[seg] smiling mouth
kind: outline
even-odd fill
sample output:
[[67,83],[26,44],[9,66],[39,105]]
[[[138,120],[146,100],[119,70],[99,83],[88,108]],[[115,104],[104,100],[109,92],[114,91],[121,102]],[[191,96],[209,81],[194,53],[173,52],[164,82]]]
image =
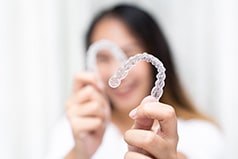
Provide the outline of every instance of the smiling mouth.
[[114,93],[117,97],[118,96],[122,97],[130,95],[135,89],[136,87],[136,83],[131,83],[129,84],[124,84],[123,86],[123,84],[117,88],[118,89],[114,91]]

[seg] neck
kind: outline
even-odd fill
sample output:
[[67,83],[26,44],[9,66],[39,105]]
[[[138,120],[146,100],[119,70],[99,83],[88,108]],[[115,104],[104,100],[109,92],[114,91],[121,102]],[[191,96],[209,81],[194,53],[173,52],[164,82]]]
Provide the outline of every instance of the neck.
[[128,113],[122,112],[117,111],[119,110],[113,110],[112,113],[112,122],[117,126],[121,133],[122,134],[126,133],[124,132],[131,128],[133,123],[134,123],[132,119],[129,116],[129,111]]

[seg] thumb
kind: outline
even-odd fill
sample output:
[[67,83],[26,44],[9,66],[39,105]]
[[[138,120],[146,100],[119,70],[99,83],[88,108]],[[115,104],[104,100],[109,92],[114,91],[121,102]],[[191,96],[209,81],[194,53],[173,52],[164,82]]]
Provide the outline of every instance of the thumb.
[[149,96],[145,97],[142,101],[141,104],[151,103],[152,102],[156,102],[157,101],[155,97],[151,96]]
[[154,120],[154,119],[149,118],[145,116],[142,116],[138,117],[137,114],[138,109],[143,109],[143,105],[145,105],[151,103],[156,102],[156,98],[155,98],[151,96],[148,96],[144,98],[139,106],[131,111],[129,114],[130,117],[135,120],[135,122],[132,128],[137,129],[139,129],[150,130],[153,124]]

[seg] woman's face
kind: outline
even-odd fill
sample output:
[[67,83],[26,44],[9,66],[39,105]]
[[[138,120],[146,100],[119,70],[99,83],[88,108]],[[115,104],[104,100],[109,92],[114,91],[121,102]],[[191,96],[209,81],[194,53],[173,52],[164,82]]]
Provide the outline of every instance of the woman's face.
[[[151,67],[149,63],[144,62],[140,62],[132,69],[131,69],[126,78],[122,81],[121,85],[117,88],[112,88],[108,86],[108,81],[112,74],[116,71],[119,66],[118,63],[109,52],[103,51],[105,52],[98,53],[97,60],[97,67],[100,75],[106,87],[106,92],[110,99],[112,103],[115,110],[124,111],[128,112],[139,104],[144,97],[150,94],[150,91],[153,84],[152,82],[153,80]],[[104,18],[97,24],[92,34],[91,41],[94,42],[104,39],[109,40],[115,44],[119,47],[126,53],[128,57],[134,55],[138,53],[142,53],[146,50],[140,45],[138,40],[131,34],[123,22],[115,18]]]

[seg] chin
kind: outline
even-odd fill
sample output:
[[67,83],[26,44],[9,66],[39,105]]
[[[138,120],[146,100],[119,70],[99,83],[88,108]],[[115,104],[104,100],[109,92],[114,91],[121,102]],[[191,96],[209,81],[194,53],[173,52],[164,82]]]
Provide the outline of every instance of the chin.
[[113,104],[115,108],[116,107],[119,109],[128,109],[128,111],[129,111],[138,106],[140,106],[138,105],[142,102],[140,101],[144,98],[139,98],[139,97],[135,95],[134,97],[120,98],[115,99],[114,102],[111,103],[119,103],[117,104]]

